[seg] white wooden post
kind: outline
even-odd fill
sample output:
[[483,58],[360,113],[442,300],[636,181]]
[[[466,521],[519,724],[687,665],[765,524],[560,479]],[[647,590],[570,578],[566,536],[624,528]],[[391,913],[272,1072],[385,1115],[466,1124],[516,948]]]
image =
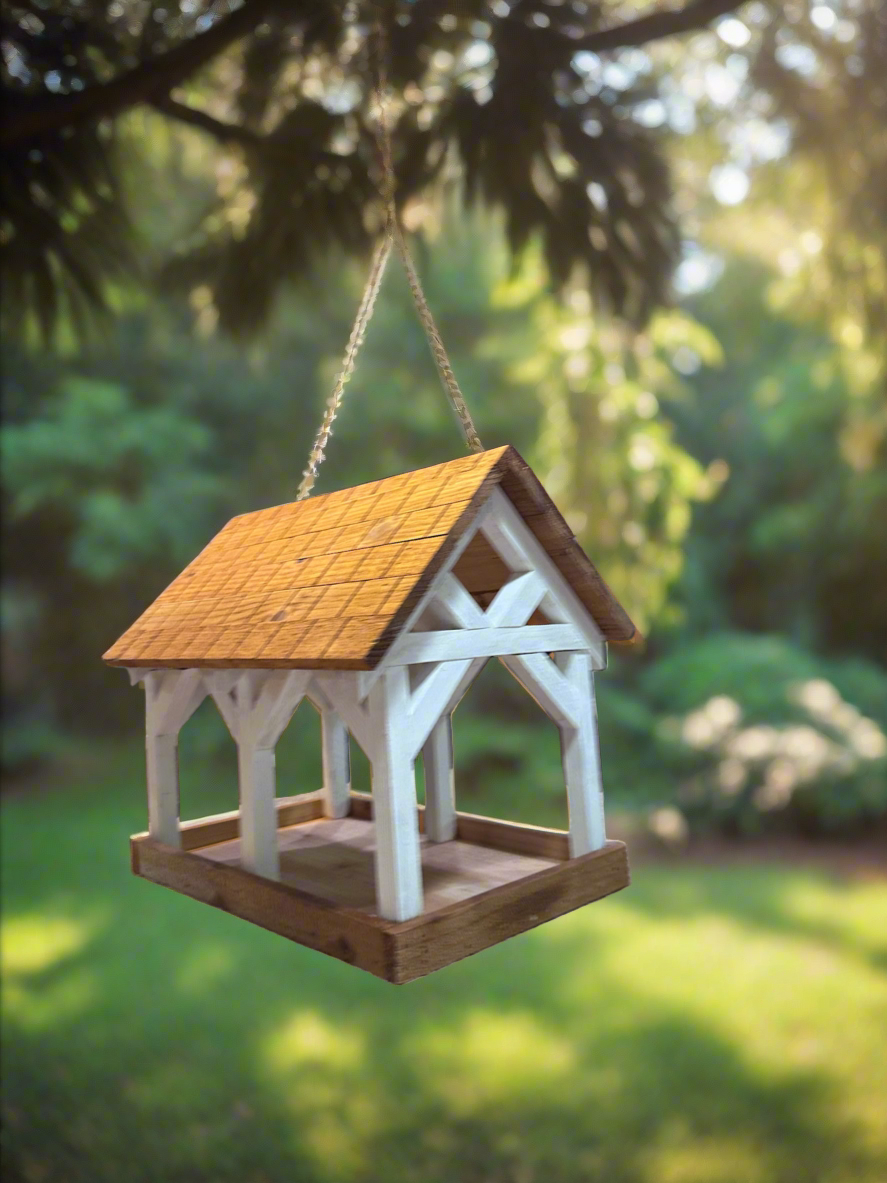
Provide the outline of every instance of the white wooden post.
[[388,920],[403,921],[422,914],[423,898],[414,770],[414,757],[408,736],[409,684],[407,667],[391,667],[375,682],[368,696],[372,733],[371,758],[376,839],[375,863],[377,906],[380,916]]
[[241,857],[244,866],[258,874],[270,878],[277,878],[279,874],[279,859],[277,845],[277,821],[275,801],[276,789],[276,763],[274,749],[252,747],[241,742],[238,746],[238,766],[240,797],[240,827]]
[[176,734],[152,735],[149,731],[146,735],[146,756],[149,832],[151,838],[171,846],[180,846],[179,817],[178,738]]
[[454,839],[456,834],[456,820],[452,723],[452,713],[445,713],[434,726],[422,749],[425,781],[425,834],[431,842],[445,842]]
[[135,679],[144,681],[146,700],[146,759],[149,823],[149,833],[152,838],[171,846],[180,846],[179,818],[178,733],[207,694],[197,670],[152,670],[135,672]]
[[573,689],[575,725],[560,725],[563,769],[569,803],[569,837],[571,857],[576,857],[601,848],[606,843],[605,823],[593,672],[590,667],[590,656],[583,651],[556,654],[556,663]]
[[341,818],[348,814],[351,776],[350,761],[350,744],[348,731],[341,717],[331,709],[322,709],[321,714],[324,803],[326,817]]

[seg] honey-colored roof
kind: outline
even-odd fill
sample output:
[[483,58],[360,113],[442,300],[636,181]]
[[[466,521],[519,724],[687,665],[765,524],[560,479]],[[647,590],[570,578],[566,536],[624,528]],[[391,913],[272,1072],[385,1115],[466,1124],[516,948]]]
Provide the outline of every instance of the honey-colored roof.
[[637,639],[635,628],[582,550],[541,484],[513,447],[508,446],[367,484],[233,518],[181,574],[103,656],[110,665],[133,667],[232,667],[372,669],[378,664],[442,565],[495,486],[501,486],[591,614],[607,641],[627,643]]

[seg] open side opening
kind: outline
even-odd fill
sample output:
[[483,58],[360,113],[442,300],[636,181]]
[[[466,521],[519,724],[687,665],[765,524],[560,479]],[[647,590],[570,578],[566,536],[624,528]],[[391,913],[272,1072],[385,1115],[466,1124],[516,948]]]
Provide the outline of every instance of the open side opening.
[[237,747],[213,701],[208,695],[179,731],[178,742],[179,815],[181,822],[239,809]]
[[487,608],[499,590],[511,579],[530,570],[529,563],[508,562],[496,549],[481,529],[475,534],[452,568],[453,573],[482,608]]
[[286,797],[314,792],[322,787],[323,779],[322,773],[321,730],[319,710],[309,698],[303,698],[277,742],[275,749],[276,779],[276,797]]
[[567,830],[568,812],[561,757],[559,729],[525,690],[497,660],[489,660],[462,699],[453,718],[456,809],[506,820]]
[[437,602],[433,602],[424,608],[422,612],[413,625],[411,632],[430,632],[448,630],[454,628],[454,623],[448,616]]

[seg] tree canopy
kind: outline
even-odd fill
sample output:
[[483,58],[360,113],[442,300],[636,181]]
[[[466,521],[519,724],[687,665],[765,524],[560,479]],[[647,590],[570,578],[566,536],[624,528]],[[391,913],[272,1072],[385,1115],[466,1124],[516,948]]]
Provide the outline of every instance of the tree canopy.
[[[378,231],[380,213],[374,124],[372,31],[379,20],[385,31],[399,205],[407,225],[415,229],[446,186],[459,185],[463,198],[501,211],[514,255],[538,238],[553,285],[584,282],[599,306],[639,324],[665,299],[692,217],[673,166],[675,141],[691,133],[708,140],[708,162],[728,185],[731,167],[775,166],[788,151],[803,156],[830,203],[836,235],[831,270],[857,289],[867,320],[883,332],[884,248],[887,237],[887,98],[882,67],[887,56],[887,20],[880,0],[774,3],[694,0],[675,8],[594,0],[394,0],[371,3],[306,0],[11,0],[3,16],[4,178],[0,232],[9,317],[35,315],[48,331],[63,312],[81,318],[104,304],[110,286],[153,271],[175,288],[209,287],[222,327],[244,333],[261,329],[282,286],[309,273],[336,248],[362,255]],[[225,177],[164,259],[145,262],[131,212],[142,141],[129,126],[135,109],[214,140],[225,152]]]

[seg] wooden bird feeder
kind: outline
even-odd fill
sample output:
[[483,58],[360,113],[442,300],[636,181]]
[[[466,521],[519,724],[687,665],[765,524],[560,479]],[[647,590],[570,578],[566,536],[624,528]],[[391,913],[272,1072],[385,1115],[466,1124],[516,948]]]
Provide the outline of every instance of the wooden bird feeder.
[[[104,656],[108,664],[125,667],[146,692],[149,831],[131,838],[132,869],[142,876],[397,983],[412,980],[628,885],[626,847],[605,837],[593,676],[606,666],[607,643],[631,643],[637,633],[531,470],[510,446],[365,485],[233,518]],[[455,811],[452,718],[456,705],[490,658],[498,658],[560,728],[570,833],[468,815]],[[239,811],[180,824],[177,733],[207,695],[214,700],[238,747]],[[303,698],[308,697],[322,715],[323,787],[318,793],[276,797],[274,747]],[[372,767],[372,796],[350,791],[349,732],[366,754]],[[423,754],[427,805],[417,808],[413,764]]]

